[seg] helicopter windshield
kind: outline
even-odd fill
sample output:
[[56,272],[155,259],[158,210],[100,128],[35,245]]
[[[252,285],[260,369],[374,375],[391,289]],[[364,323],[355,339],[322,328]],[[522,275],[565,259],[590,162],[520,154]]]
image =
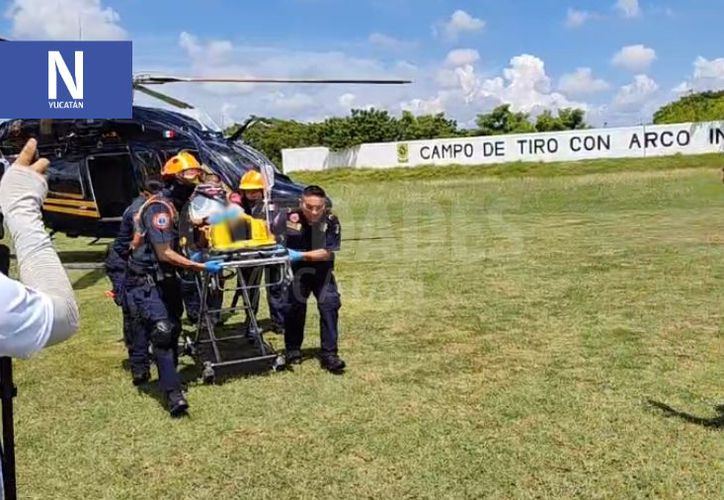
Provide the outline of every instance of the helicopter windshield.
[[273,162],[272,162],[261,152],[253,148],[241,141],[238,140],[233,143],[233,148],[242,156],[250,158],[253,162],[253,163],[259,167],[265,165],[272,168],[275,174],[280,174],[282,173]]
[[202,125],[207,131],[217,132],[221,133],[223,131],[221,129],[207,113],[202,110],[198,108],[194,108],[190,109],[176,109],[175,111],[186,115],[194,119]]

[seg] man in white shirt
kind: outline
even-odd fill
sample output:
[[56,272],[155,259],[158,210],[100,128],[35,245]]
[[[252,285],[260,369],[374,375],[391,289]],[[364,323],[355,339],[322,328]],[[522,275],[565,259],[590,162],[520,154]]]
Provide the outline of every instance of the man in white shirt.
[[[41,207],[47,193],[48,187],[44,174],[50,163],[45,159],[35,159],[38,144],[31,138],[26,144],[13,165],[0,172],[0,208],[15,246],[18,268],[21,281],[15,281],[0,273],[0,356],[27,358],[47,346],[64,341],[79,328],[79,314],[72,287],[42,222]],[[2,476],[0,469],[0,498],[5,498]]]
[[42,222],[41,207],[48,189],[44,174],[50,163],[45,159],[35,159],[37,142],[30,138],[13,165],[6,169],[0,181],[0,211],[3,215],[16,251],[20,282],[0,275],[0,356],[6,356],[26,358],[45,347],[66,340],[79,328],[79,313],[71,284]]

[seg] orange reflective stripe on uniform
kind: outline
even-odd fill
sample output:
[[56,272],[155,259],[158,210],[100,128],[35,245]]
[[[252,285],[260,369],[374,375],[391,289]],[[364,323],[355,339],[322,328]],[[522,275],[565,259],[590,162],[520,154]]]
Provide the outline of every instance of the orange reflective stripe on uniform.
[[173,204],[165,200],[158,197],[158,195],[154,195],[144,202],[134,216],[135,229],[131,245],[131,249],[134,250],[140,247],[144,240],[147,228],[145,226],[143,222],[143,213],[149,206],[155,203],[161,204],[167,208],[171,214],[173,224],[176,225],[178,218],[178,214]]

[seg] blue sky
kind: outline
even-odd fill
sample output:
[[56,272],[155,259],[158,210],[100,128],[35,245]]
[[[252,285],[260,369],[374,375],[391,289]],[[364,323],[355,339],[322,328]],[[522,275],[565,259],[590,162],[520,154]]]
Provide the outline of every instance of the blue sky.
[[167,86],[162,90],[201,106],[217,121],[239,120],[251,113],[307,120],[345,114],[351,107],[382,106],[397,114],[404,108],[419,113],[444,111],[464,124],[471,124],[477,114],[505,101],[517,109],[535,114],[544,109],[573,105],[584,107],[592,124],[624,125],[650,121],[652,111],[686,91],[724,88],[724,37],[724,0],[566,0],[510,1],[474,0],[358,0],[354,2],[326,0],[280,0],[254,1],[210,0],[11,0],[4,3],[0,32],[14,39],[78,39],[80,19],[84,39],[133,39],[135,69],[189,75],[323,77],[407,77],[416,83],[401,88],[204,85]]

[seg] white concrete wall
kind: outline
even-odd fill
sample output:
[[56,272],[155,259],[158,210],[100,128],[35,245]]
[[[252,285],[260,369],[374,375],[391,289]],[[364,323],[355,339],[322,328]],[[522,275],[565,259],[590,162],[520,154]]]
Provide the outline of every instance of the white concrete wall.
[[658,125],[543,133],[413,141],[396,143],[383,143],[365,144],[339,152],[332,152],[323,147],[282,150],[283,171],[318,170],[343,167],[389,168],[406,166],[459,164],[464,165],[494,164],[523,161],[543,162],[609,158],[628,158],[682,154],[697,154],[715,152],[724,152],[724,122],[707,122],[670,125]]

